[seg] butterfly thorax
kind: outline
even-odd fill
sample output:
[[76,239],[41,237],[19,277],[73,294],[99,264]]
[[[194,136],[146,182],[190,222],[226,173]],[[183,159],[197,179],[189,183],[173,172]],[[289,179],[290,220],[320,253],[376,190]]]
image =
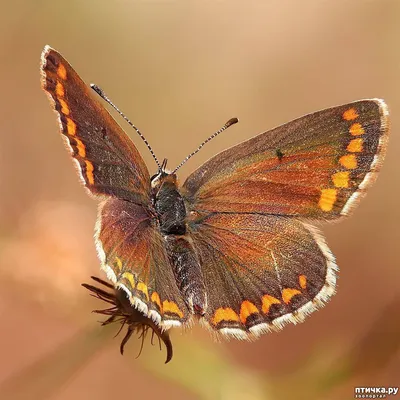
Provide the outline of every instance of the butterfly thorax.
[[168,174],[163,172],[160,174],[155,176],[152,180],[153,202],[158,218],[162,234],[167,235],[184,235],[186,232],[186,226],[185,222],[186,216],[186,210],[183,198],[182,198],[177,187],[177,180],[175,174]]
[[152,189],[153,204],[156,211],[160,230],[163,236],[169,260],[173,269],[177,284],[187,304],[194,314],[204,315],[207,307],[207,299],[203,275],[201,269],[200,263],[194,248],[192,240],[186,226],[186,219],[187,213],[184,200],[179,191],[178,188],[176,175],[162,172],[151,179]]

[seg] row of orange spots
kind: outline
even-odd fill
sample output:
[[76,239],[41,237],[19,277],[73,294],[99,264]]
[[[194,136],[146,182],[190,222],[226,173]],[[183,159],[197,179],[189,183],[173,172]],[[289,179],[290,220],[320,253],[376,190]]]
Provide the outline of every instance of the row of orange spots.
[[[136,286],[135,281],[134,275],[130,272],[126,271],[121,274],[121,278],[126,279],[129,283],[132,289],[137,288],[135,289],[145,294],[148,302],[151,298],[151,302],[155,303],[159,308],[161,313],[170,313],[178,315],[181,318],[183,318],[183,313],[175,302],[166,300],[161,303],[160,295],[156,292],[152,292],[150,299],[149,298],[148,288],[146,284],[142,282],[138,282]],[[120,257],[115,257],[116,262],[115,262],[120,272],[123,266]]]
[[[212,319],[212,323],[215,325],[223,321],[232,322],[240,322],[244,325],[246,324],[247,318],[253,314],[259,314],[260,312],[256,306],[251,302],[246,300],[241,303],[239,315],[230,307],[225,308],[221,307],[216,310]],[[262,298],[262,312],[267,315],[271,307],[274,304],[280,304],[283,302],[276,297],[269,295],[264,295]],[[289,304],[293,297],[301,293],[300,290],[292,288],[286,288],[282,290],[282,299],[284,303]],[[307,283],[306,275],[299,275],[299,284],[302,289],[306,289]]]
[[[331,211],[337,199],[338,191],[336,188],[348,188],[350,183],[350,171],[338,171],[331,175],[332,182],[335,188],[330,188],[322,189],[318,205],[321,210],[327,212]],[[358,137],[351,140],[346,148],[349,153],[345,154],[339,158],[339,164],[347,170],[353,170],[357,168],[358,164],[356,154],[363,151],[363,138]],[[342,117],[344,120],[352,123],[349,129],[349,133],[353,136],[360,136],[365,133],[364,129],[360,123],[354,121],[360,116],[354,107],[352,107],[343,112]]]
[[[142,282],[138,282],[136,286],[135,284],[135,280],[134,275],[130,272],[126,271],[122,273],[121,278],[126,279],[129,283],[132,289],[135,288],[139,291],[143,293],[147,299],[148,302],[149,300],[148,288],[146,284]],[[117,256],[116,258],[116,263],[118,267],[119,271],[120,270],[122,269],[122,262]]]
[[[79,156],[85,158],[86,156],[86,150],[85,146],[81,140],[75,136],[77,131],[75,122],[69,117],[70,113],[70,110],[67,103],[64,99],[65,94],[65,90],[62,82],[58,81],[56,85],[55,91],[57,99],[61,107],[61,112],[66,118],[67,133],[71,136],[73,136],[75,141]],[[94,184],[94,176],[93,174],[94,168],[93,164],[89,161],[85,159],[86,168],[86,175],[88,180],[90,184]],[[67,72],[65,66],[62,64],[60,64],[57,69],[57,75],[61,80],[65,81],[67,78]]]
[[[359,153],[363,151],[363,140],[360,136],[366,133],[361,123],[353,122],[349,128],[349,132],[351,136],[356,136],[357,138],[352,139],[349,143],[347,147],[348,154],[343,155],[339,160],[339,163],[345,168],[349,170],[356,169],[358,165],[357,158],[355,153]],[[351,108],[343,113],[343,119],[347,121],[353,121],[360,116],[354,108]],[[348,117],[351,116],[351,118]]]

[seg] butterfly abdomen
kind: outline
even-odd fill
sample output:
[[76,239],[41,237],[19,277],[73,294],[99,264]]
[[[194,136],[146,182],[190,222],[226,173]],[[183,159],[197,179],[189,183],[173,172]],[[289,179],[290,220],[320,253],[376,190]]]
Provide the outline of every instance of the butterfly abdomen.
[[174,235],[165,236],[167,253],[171,264],[173,268],[176,280],[179,288],[187,304],[193,313],[203,316],[207,308],[207,299],[203,275],[199,260],[193,246],[191,239],[188,235],[179,236]]

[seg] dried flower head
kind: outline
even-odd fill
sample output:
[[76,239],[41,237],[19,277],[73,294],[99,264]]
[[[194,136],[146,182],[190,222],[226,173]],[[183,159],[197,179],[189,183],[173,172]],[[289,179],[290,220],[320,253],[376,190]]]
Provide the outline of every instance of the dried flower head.
[[128,328],[127,332],[120,345],[120,351],[123,355],[125,345],[135,331],[142,340],[140,350],[138,356],[141,354],[145,338],[151,329],[151,343],[153,344],[154,334],[158,337],[159,343],[161,349],[161,340],[165,344],[167,352],[167,357],[165,363],[167,363],[172,359],[173,351],[172,345],[168,331],[163,330],[152,320],[139,311],[130,304],[129,300],[126,296],[126,293],[101,279],[92,276],[91,278],[95,281],[110,289],[110,292],[98,287],[84,283],[82,286],[89,290],[93,296],[111,304],[110,308],[99,310],[94,310],[93,312],[109,316],[101,325],[107,325],[114,322],[120,322],[121,326],[117,334],[118,335],[126,324]]

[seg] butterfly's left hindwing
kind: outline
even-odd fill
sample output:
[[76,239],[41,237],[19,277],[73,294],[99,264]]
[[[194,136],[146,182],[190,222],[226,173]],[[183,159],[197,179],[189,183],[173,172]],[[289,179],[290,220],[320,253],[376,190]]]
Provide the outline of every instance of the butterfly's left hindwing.
[[96,230],[96,240],[99,256],[102,262],[102,267],[116,287],[123,289],[134,306],[165,329],[180,325],[188,320],[189,313],[178,287],[166,252],[164,243],[153,216],[142,206],[126,201],[115,199],[109,199],[100,206],[98,224]]
[[208,300],[208,308],[205,318],[210,328],[226,335],[242,339],[247,339],[272,330],[280,329],[288,322],[300,322],[310,313],[320,307],[334,294],[337,268],[334,258],[326,245],[315,229],[299,221],[281,217],[244,214],[215,214],[192,220],[190,224],[191,234],[201,262]]

